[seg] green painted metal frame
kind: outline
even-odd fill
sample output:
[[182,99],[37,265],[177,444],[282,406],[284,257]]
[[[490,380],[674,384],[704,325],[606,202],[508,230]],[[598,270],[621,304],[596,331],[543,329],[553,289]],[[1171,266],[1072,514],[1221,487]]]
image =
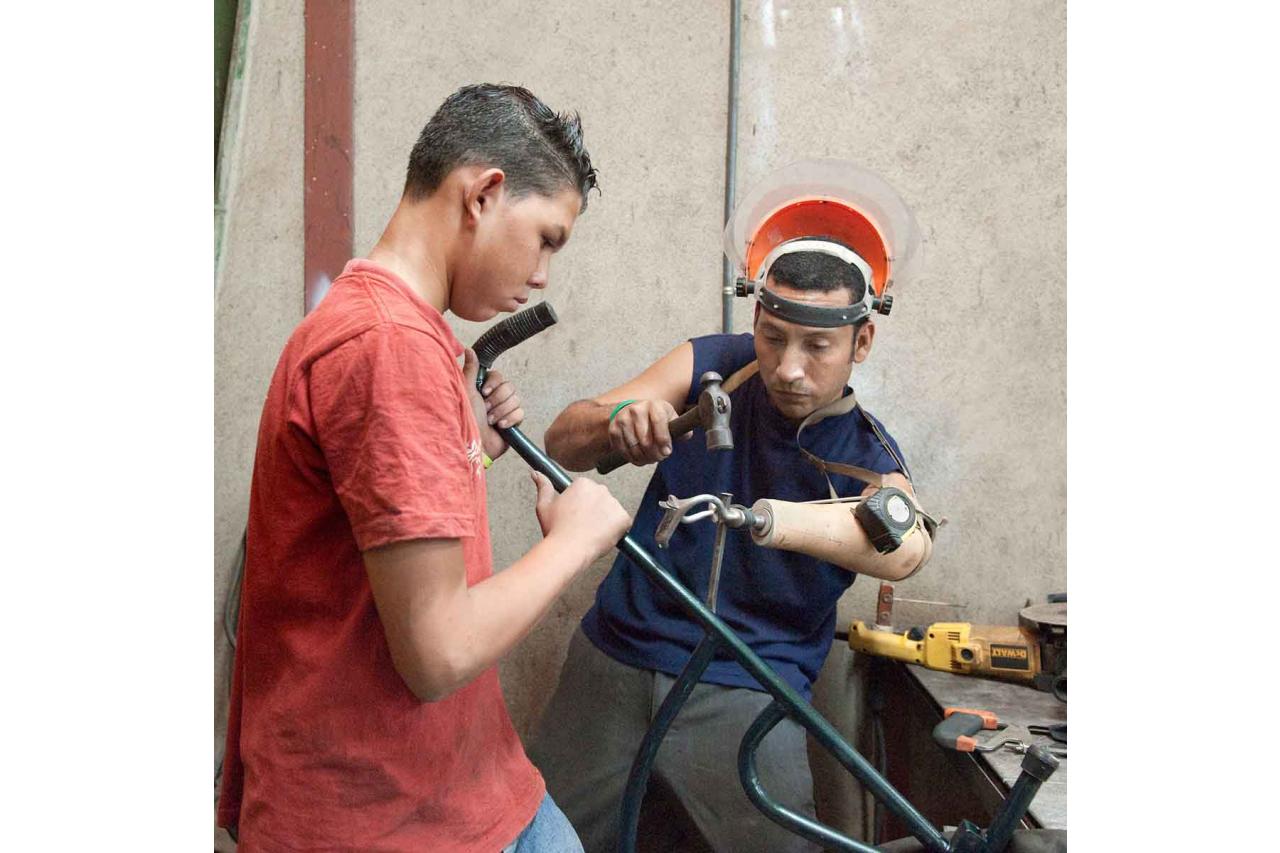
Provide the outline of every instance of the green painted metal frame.
[[[916,809],[802,697],[746,645],[719,617],[657,562],[629,533],[615,546],[650,576],[651,580],[669,593],[706,632],[655,716],[633,763],[620,813],[620,852],[634,853],[640,811],[652,764],[665,734],[704,671],[719,650],[725,648],[774,700],[757,718],[743,738],[739,753],[739,774],[748,797],[766,816],[789,830],[832,849],[873,853],[876,849],[783,806],[764,792],[755,769],[755,748],[784,717],[791,717],[905,824],[912,836],[934,853],[1001,853],[1043,780],[1057,763],[1045,753],[1050,768],[1028,773],[1033,755],[1024,760],[1022,774],[987,833],[966,820],[949,840]],[[480,389],[502,347],[485,347],[483,342],[506,339],[505,346],[512,346],[556,322],[554,311],[544,303],[513,315],[488,330],[475,345],[481,355],[476,387]],[[573,482],[567,473],[516,426],[499,430],[507,444],[533,468],[546,476],[560,493]]]
[[[646,740],[650,742],[651,752],[646,761],[644,752],[637,758],[641,780],[647,783],[648,771],[667,728],[720,644],[724,646],[761,685],[775,697],[775,702],[801,725],[895,813],[930,851],[948,851],[947,839],[844,740],[834,727],[762,660],[703,603],[653,559],[653,557],[628,534],[616,546],[646,572],[654,582],[672,595],[709,634],[670,692]],[[559,492],[572,483],[567,473],[517,427],[500,430],[505,440],[529,465],[547,477]],[[871,848],[803,817],[812,832],[821,829],[824,839],[843,839],[842,849],[854,851],[875,851]],[[639,815],[639,800],[645,790],[641,785],[638,797],[629,784],[629,797],[624,798],[624,813]],[[787,812],[764,795],[765,802],[773,805],[764,812],[776,820]],[[634,850],[635,818],[630,818],[632,825],[622,831],[631,838],[631,846],[622,850]],[[476,380],[479,388],[488,374],[482,366]],[[794,831],[795,827],[785,820],[778,821]]]

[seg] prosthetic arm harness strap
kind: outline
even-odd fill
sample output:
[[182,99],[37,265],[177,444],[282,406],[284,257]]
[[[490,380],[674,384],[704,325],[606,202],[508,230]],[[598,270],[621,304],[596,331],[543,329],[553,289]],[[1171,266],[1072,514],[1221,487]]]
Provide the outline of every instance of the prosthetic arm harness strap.
[[[858,404],[855,396],[852,392],[814,411],[801,422],[796,434],[797,447],[805,458],[822,472],[827,481],[831,500],[841,499],[831,482],[829,474],[833,472],[854,478],[878,488],[885,488],[885,475],[857,466],[826,460],[808,451],[799,439],[805,429],[829,417],[843,415],[857,408],[882,446],[899,467],[914,488],[914,483],[908,468],[875,421],[867,415]],[[937,521],[916,504],[916,511],[932,540],[938,527],[945,523],[945,518]]]

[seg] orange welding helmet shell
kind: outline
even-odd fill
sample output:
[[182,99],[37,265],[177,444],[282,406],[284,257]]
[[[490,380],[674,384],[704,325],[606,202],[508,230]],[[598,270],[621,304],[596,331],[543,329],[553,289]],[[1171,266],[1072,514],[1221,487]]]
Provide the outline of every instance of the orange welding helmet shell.
[[768,271],[762,267],[788,242],[804,239],[830,240],[851,250],[863,260],[871,273],[871,293],[882,297],[890,287],[900,287],[911,275],[919,254],[920,232],[911,212],[896,191],[878,175],[848,162],[836,160],[810,160],[792,164],[771,174],[744,196],[725,228],[725,252],[744,276],[751,281],[762,280]]

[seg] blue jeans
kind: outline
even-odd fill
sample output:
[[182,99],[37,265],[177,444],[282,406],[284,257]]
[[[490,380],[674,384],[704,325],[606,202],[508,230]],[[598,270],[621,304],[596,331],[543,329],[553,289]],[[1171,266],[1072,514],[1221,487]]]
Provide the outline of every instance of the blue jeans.
[[512,843],[503,849],[502,853],[583,853],[583,848],[576,832],[568,820],[555,803],[551,796],[547,793],[532,820]]

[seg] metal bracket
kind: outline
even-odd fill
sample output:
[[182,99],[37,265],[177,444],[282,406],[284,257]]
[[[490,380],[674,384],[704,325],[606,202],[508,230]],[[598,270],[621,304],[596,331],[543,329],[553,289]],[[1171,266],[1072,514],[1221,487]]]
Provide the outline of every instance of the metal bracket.
[[[745,507],[732,504],[720,496],[709,494],[703,494],[681,500],[672,494],[664,501],[660,501],[658,505],[666,511],[660,521],[655,534],[655,540],[660,548],[666,549],[678,525],[691,523],[710,517],[717,523],[731,528],[754,527],[758,525],[758,519]],[[690,511],[704,504],[706,508],[689,516]]]

